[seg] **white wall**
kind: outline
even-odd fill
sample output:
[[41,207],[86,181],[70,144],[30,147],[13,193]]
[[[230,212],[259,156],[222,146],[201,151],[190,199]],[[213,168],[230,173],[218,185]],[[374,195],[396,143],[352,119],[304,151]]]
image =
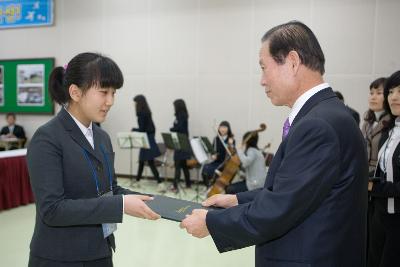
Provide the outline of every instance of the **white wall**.
[[[334,89],[342,92],[347,103],[362,114],[367,108],[368,85],[377,77],[389,75],[400,68],[400,54],[397,49],[400,42],[400,31],[398,25],[398,12],[400,8],[400,1],[395,0],[171,0],[85,0],[55,0],[55,25],[50,27],[0,30],[0,59],[43,57],[56,57],[56,65],[63,65],[77,53],[87,51],[98,51],[110,56],[120,65],[125,77],[125,85],[117,94],[116,103],[103,126],[111,135],[116,153],[116,168],[119,173],[129,173],[129,152],[118,150],[115,139],[117,131],[127,131],[137,124],[132,101],[134,95],[141,93],[146,95],[150,104],[157,129],[157,139],[161,140],[160,133],[169,129],[174,119],[172,103],[175,98],[184,98],[190,111],[190,135],[214,135],[212,128],[214,121],[229,120],[238,139],[248,130],[257,128],[260,122],[267,122],[268,130],[260,135],[260,146],[272,141],[272,148],[276,149],[280,142],[281,126],[290,111],[286,108],[272,106],[259,83],[258,53],[262,36],[270,27],[295,19],[300,20],[309,25],[318,37],[326,57],[326,72],[325,79]],[[30,137],[36,128],[48,120],[51,116],[18,115],[18,122],[24,125]]]

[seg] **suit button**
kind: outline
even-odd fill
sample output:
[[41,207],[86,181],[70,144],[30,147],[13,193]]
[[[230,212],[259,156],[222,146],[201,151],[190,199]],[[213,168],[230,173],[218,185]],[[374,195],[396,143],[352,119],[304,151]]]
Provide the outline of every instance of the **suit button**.
[[101,172],[102,170],[102,166],[100,165],[97,166],[97,171]]

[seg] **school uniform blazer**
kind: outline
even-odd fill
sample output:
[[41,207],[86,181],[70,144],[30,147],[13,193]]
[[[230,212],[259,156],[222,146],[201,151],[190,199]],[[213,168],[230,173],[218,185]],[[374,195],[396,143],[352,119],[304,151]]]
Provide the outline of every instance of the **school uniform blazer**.
[[[122,223],[123,211],[123,199],[121,194],[130,194],[135,192],[118,187],[114,169],[114,154],[109,135],[93,123],[94,149],[93,149],[75,122],[64,108],[55,117],[36,131],[29,145],[27,157],[29,173],[32,187],[36,202],[36,219],[34,231],[30,247],[32,255],[48,259],[60,261],[87,261],[111,256],[110,246],[115,247],[114,237],[104,238],[101,223]],[[98,198],[93,172],[97,173],[100,191],[106,191],[110,188],[108,174],[111,171],[114,196]],[[84,149],[92,163],[93,169],[85,157]],[[106,157],[102,154],[101,147],[103,147]]]
[[264,188],[237,194],[239,205],[228,209],[208,212],[206,219],[208,229],[217,247],[220,252],[256,245],[255,254],[256,267],[346,267],[365,266],[368,163],[362,134],[355,121],[331,89],[327,88],[320,91],[311,97],[300,110],[293,122],[288,135],[281,143],[271,163]]

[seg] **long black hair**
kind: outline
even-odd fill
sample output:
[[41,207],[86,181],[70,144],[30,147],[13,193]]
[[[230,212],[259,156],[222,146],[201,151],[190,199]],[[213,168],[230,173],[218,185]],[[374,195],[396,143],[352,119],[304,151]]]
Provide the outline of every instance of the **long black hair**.
[[400,70],[395,72],[388,78],[384,87],[384,107],[386,111],[386,112],[390,114],[390,119],[387,125],[387,126],[389,129],[393,128],[395,124],[395,120],[397,116],[393,115],[393,113],[392,113],[389,105],[388,100],[389,91],[394,88],[398,86],[400,86]]
[[90,88],[94,86],[102,88],[111,88],[118,89],[122,87],[124,82],[123,75],[119,67],[112,59],[97,53],[82,53],[77,55],[64,67],[58,67],[54,68],[50,75],[49,82],[49,90],[51,98],[56,102],[62,105],[70,102],[71,98],[69,92],[69,87],[73,84],[80,88],[85,93]]
[[136,113],[142,113],[151,114],[151,111],[146,99],[144,95],[136,95],[133,99],[133,100],[136,104]]
[[[256,132],[254,133],[250,131],[249,131],[245,133],[243,137],[243,141],[244,141],[248,138],[249,138],[246,143],[246,149],[245,153],[247,152],[248,148],[252,147],[258,149],[258,133]],[[251,136],[251,137],[248,136],[252,135]]]
[[219,127],[224,126],[228,128],[228,130],[227,134],[228,138],[232,138],[234,136],[232,131],[231,128],[230,123],[227,121],[221,121],[221,124],[220,122]]
[[183,99],[178,99],[173,102],[175,112],[175,116],[177,117],[179,116],[183,116],[188,118],[189,116],[186,106],[186,105]]

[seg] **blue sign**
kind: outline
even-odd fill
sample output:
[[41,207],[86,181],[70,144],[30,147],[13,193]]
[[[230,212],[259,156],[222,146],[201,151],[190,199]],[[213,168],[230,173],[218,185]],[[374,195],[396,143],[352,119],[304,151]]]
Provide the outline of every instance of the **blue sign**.
[[30,27],[36,26],[53,25],[53,0],[0,0],[0,28]]

